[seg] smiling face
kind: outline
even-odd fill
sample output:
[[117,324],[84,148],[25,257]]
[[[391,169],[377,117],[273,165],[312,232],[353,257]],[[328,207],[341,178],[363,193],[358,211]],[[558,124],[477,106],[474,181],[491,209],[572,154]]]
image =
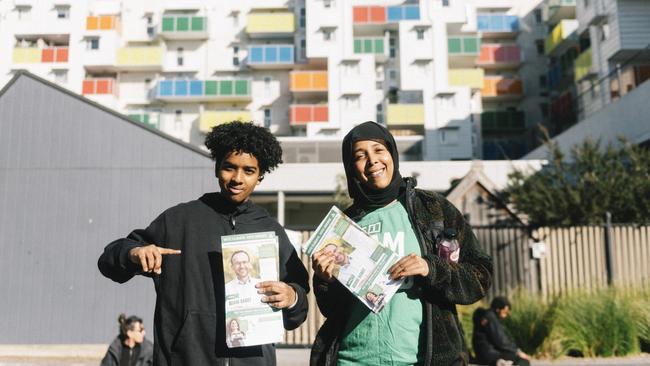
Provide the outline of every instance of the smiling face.
[[356,177],[364,187],[374,190],[380,190],[389,186],[393,177],[394,165],[392,157],[386,146],[379,142],[371,140],[361,140],[354,143],[352,150],[355,173]]
[[230,323],[230,331],[232,332],[239,331],[239,325],[237,321],[238,320],[232,319]]
[[240,281],[244,281],[247,280],[251,267],[250,263],[250,259],[247,253],[243,252],[236,252],[231,258],[231,262],[232,268],[235,273]]
[[240,204],[246,201],[250,196],[255,188],[260,182],[260,170],[257,158],[249,153],[243,152],[232,152],[226,156],[220,164],[217,172],[217,176],[222,196],[234,204]]

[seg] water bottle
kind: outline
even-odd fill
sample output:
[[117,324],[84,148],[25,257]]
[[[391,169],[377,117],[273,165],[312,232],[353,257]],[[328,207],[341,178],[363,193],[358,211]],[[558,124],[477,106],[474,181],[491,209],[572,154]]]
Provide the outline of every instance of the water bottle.
[[438,256],[443,259],[451,263],[458,263],[460,251],[460,247],[457,239],[457,235],[455,230],[449,228],[442,231],[438,238]]

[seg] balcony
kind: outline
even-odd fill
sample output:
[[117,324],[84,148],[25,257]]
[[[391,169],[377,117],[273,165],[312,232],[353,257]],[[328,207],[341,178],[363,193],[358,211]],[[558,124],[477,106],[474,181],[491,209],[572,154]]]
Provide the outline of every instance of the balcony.
[[385,47],[384,46],[384,37],[356,37],[354,40],[354,53],[359,54],[384,54]]
[[483,37],[494,35],[495,36],[502,37],[509,34],[515,36],[519,31],[519,20],[517,16],[497,13],[491,14],[477,14],[477,31],[482,33]]
[[89,78],[82,81],[82,95],[110,95],[117,96],[117,84],[115,79],[111,78]]
[[299,125],[304,125],[311,122],[326,123],[329,121],[328,114],[328,104],[315,104],[307,105],[301,104],[299,105],[290,105],[290,117],[289,119],[290,125],[296,126]]
[[556,24],[560,21],[564,19],[575,19],[576,15],[576,0],[549,0],[547,7],[548,11],[548,24]]
[[484,84],[484,69],[474,68],[472,69],[450,69],[448,72],[448,80],[449,86],[467,86],[473,89],[479,89],[483,88]]
[[485,77],[483,87],[481,90],[481,95],[484,100],[515,100],[521,98],[523,95],[523,84],[521,80],[516,78],[496,77]]
[[105,31],[116,30],[119,26],[119,20],[118,16],[112,15],[105,15],[101,16],[88,16],[86,19],[86,31]]
[[204,39],[208,37],[207,22],[207,17],[200,16],[178,15],[163,15],[162,20],[160,34],[163,38],[170,39]]
[[481,126],[483,134],[515,132],[520,132],[526,129],[525,120],[524,111],[487,111],[482,113],[481,114]]
[[424,126],[425,117],[424,106],[423,104],[388,104],[386,114],[386,122],[389,127],[400,126]]
[[155,98],[159,100],[173,102],[220,101],[247,101],[251,99],[251,82],[247,79],[219,80],[201,80],[179,79],[173,79],[169,80],[161,80],[155,90]]
[[479,55],[479,53],[481,42],[480,38],[473,36],[452,36],[448,38],[448,54],[451,56],[462,56],[466,55],[473,56]]
[[591,48],[590,48],[580,54],[576,59],[574,63],[574,80],[577,82],[590,75],[596,74],[594,69],[593,71],[592,64],[592,52]]
[[353,6],[353,23],[356,25],[367,25],[378,24],[395,23],[406,20],[420,20],[420,9],[418,5],[401,5],[397,6],[390,6],[386,7],[380,6]]
[[240,121],[245,122],[252,121],[252,114],[250,111],[242,110],[232,110],[228,111],[205,111],[200,114],[199,123],[199,130],[204,133],[209,133],[214,126],[215,126],[234,121]]
[[521,62],[521,51],[519,46],[514,44],[483,44],[481,47],[481,51],[476,63],[476,64],[486,68],[502,68],[517,67]]
[[68,47],[56,47],[40,48],[30,47],[28,48],[18,47],[13,49],[13,63],[16,64],[41,63],[68,63],[68,53],[69,51]]
[[294,14],[290,12],[253,12],[248,14],[246,29],[246,31],[250,37],[293,37],[296,28]]
[[286,68],[287,66],[291,67],[294,63],[294,45],[260,45],[258,46],[250,46],[248,50],[248,58],[247,62],[250,67],[255,68]]
[[328,89],[328,71],[292,71],[290,74],[290,91],[297,93],[305,92],[308,93],[310,92],[327,93]]
[[142,112],[144,113],[131,113],[127,114],[127,117],[132,120],[143,124],[151,128],[159,129],[159,113],[148,113]]
[[574,19],[570,20],[565,19],[559,22],[553,29],[549,35],[545,40],[545,51],[547,55],[553,55],[561,53],[556,51],[561,51],[562,47],[558,47],[566,41],[576,40],[577,36],[578,21]]
[[152,46],[147,47],[125,47],[117,50],[116,65],[120,70],[145,71],[158,71],[162,70],[163,56],[164,51],[162,47]]

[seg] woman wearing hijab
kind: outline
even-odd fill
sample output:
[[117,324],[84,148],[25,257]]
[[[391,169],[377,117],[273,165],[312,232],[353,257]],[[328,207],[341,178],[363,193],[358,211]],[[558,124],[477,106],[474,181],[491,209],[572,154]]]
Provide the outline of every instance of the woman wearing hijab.
[[388,270],[392,279],[405,279],[403,285],[378,314],[373,314],[332,276],[334,258],[329,252],[321,251],[313,255],[314,289],[320,311],[327,319],[319,331],[312,349],[311,365],[337,366],[360,365],[462,365],[468,364],[468,355],[456,310],[456,304],[471,304],[485,296],[490,285],[492,270],[491,259],[479,247],[475,236],[459,211],[447,200],[436,193],[415,189],[415,179],[400,177],[398,153],[393,136],[383,127],[373,122],[366,122],[350,130],[342,142],[342,155],[349,193],[354,203],[345,212],[363,228],[403,257]]

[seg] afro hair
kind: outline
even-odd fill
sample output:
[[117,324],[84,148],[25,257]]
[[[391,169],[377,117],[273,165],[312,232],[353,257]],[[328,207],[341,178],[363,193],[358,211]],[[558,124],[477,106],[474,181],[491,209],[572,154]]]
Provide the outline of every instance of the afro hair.
[[249,122],[232,121],[234,122],[222,124],[214,127],[207,135],[205,141],[205,145],[210,151],[212,158],[218,165],[232,152],[244,152],[253,155],[258,161],[261,175],[268,173],[278,166],[282,161],[282,150],[280,144],[268,129],[253,124]]

